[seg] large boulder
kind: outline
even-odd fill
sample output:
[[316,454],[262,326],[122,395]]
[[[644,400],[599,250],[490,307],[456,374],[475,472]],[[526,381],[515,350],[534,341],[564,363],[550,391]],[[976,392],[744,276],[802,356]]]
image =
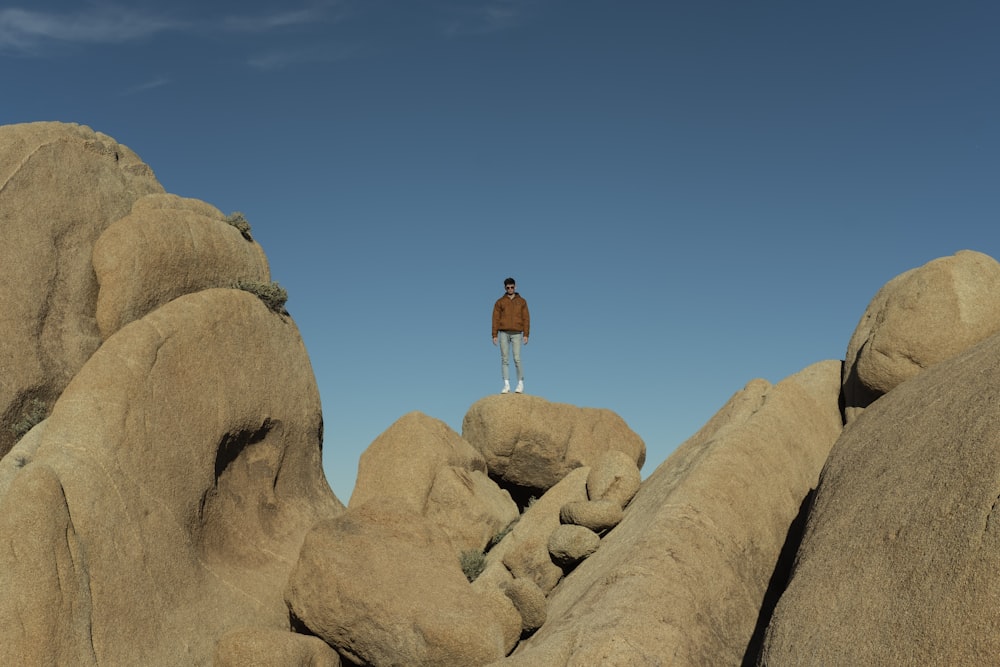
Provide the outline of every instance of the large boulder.
[[500,488],[487,474],[486,463],[482,455],[444,422],[416,411],[403,416],[376,438],[360,457],[356,481],[349,505],[355,507],[376,502],[425,516],[441,526],[459,550],[483,550],[493,536],[519,517],[518,509],[508,492]]
[[0,263],[5,273],[4,289],[0,291],[0,378],[0,456],[6,454],[31,423],[32,413],[40,411],[43,418],[67,384],[102,342],[94,317],[98,286],[91,263],[91,251],[97,238],[110,224],[128,213],[135,201],[146,195],[164,191],[149,168],[128,148],[105,135],[79,125],[47,122],[0,126]]
[[842,429],[839,408],[840,363],[831,361],[812,366],[774,385],[755,379],[645,480],[625,513],[624,520],[601,540],[601,546],[551,591],[546,623],[500,664],[537,667],[593,664],[622,665],[737,665],[743,662],[791,525],[816,480],[827,453]]
[[[471,587],[459,564],[459,558],[449,539],[438,525],[414,513],[392,510],[379,504],[353,506],[336,518],[318,523],[307,536],[298,562],[289,579],[286,596],[290,610],[302,624],[355,663],[374,666],[393,665],[460,667],[487,664],[504,656],[513,646],[520,631],[520,618],[507,596],[482,594]],[[504,605],[514,621],[512,630],[504,623],[497,605]]]
[[561,403],[553,403],[536,396],[515,394],[486,396],[471,406],[463,419],[462,436],[485,456],[490,473],[504,484],[542,492],[550,488],[574,469],[595,464],[609,451],[623,451],[640,469],[645,459],[645,443],[616,413],[606,409],[583,408]]
[[998,491],[1000,412],[996,409],[1000,387],[1000,336],[993,336],[955,358],[940,362],[882,397],[846,428],[829,455],[809,516],[792,577],[774,612],[765,641],[764,664],[779,667],[783,665],[979,665],[995,663],[1000,651],[1000,577],[1000,525]]
[[181,665],[209,664],[218,639],[235,627],[248,625],[287,631],[291,625],[282,593],[307,531],[317,521],[344,511],[323,477],[320,452],[322,424],[319,395],[305,348],[292,320],[270,311],[257,297],[240,290],[214,289],[180,297],[119,330],[93,354],[59,397],[49,418],[28,435],[38,438],[0,500],[0,664],[136,664]]
[[869,304],[849,342],[844,369],[844,396],[847,419],[852,419],[873,401],[925,369],[962,352],[978,342],[1000,331],[1000,265],[993,258],[978,252],[964,250],[952,256],[939,258],[897,276],[883,286]]
[[130,213],[108,227],[94,245],[93,264],[100,287],[96,307],[97,325],[105,339],[126,324],[181,295],[213,287],[231,287],[238,283],[269,283],[270,279],[268,264],[262,248],[232,224],[228,223],[222,213],[207,203],[166,194],[146,196],[136,202]]

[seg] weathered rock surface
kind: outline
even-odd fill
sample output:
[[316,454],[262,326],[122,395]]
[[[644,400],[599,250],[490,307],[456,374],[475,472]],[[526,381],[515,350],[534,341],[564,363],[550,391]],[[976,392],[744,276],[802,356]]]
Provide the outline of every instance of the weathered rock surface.
[[327,644],[317,637],[264,628],[238,628],[227,633],[218,641],[213,658],[213,667],[340,667],[342,663],[338,654]]
[[13,427],[24,418],[34,400],[48,410],[71,379],[102,342],[95,321],[95,303],[98,289],[91,262],[91,251],[97,238],[111,223],[128,213],[137,198],[164,191],[149,168],[128,148],[84,126],[49,122],[0,126],[0,264],[5,272],[4,289],[0,291],[0,341],[0,457],[9,451],[17,437]]
[[522,631],[527,632],[535,630],[543,624],[546,618],[546,610],[547,602],[545,594],[535,583],[527,579],[512,579],[501,587],[504,593],[510,598],[522,618]]
[[97,350],[65,389],[39,432],[37,448],[10,483],[0,503],[0,664],[136,664],[181,665],[209,664],[218,638],[234,627],[247,624],[286,631],[290,624],[282,592],[307,530],[320,518],[334,516],[343,509],[324,479],[320,459],[321,418],[319,396],[302,340],[290,319],[275,314],[248,292],[219,288],[181,297],[118,331]]
[[586,499],[586,480],[590,468],[577,468],[529,506],[511,530],[487,555],[486,569],[480,577],[485,581],[491,581],[501,585],[511,576],[531,580],[544,592],[548,594],[563,576],[563,570],[552,561],[548,549],[548,542],[552,533],[560,524],[559,514],[561,507],[570,502]]
[[552,403],[540,397],[520,394],[487,396],[471,406],[463,420],[462,436],[484,455],[491,474],[504,483],[541,491],[549,489],[574,469],[594,464],[608,451],[624,451],[640,469],[645,459],[645,444],[618,415],[610,410],[578,407],[566,404]]
[[595,552],[599,548],[601,540],[600,536],[592,530],[583,526],[577,525],[564,524],[557,527],[550,536],[548,544],[548,549],[553,562],[562,567],[567,567],[575,565]]
[[222,213],[204,202],[165,194],[147,195],[135,203],[130,213],[109,226],[96,241],[93,252],[93,264],[100,287],[96,307],[97,323],[103,339],[108,337],[123,326],[181,295],[213,287],[231,287],[238,282],[270,283],[268,264],[262,248],[226,221]]
[[481,454],[442,421],[418,412],[406,414],[379,436],[361,455],[355,486],[349,503],[351,507],[380,502],[427,517],[442,527],[452,540],[457,550],[484,549],[491,538],[519,517],[518,508],[507,491],[502,490],[487,474],[486,463]]
[[866,309],[849,342],[844,370],[844,392],[848,421],[874,400],[925,369],[965,350],[976,343],[1000,331],[1000,265],[992,258],[981,253],[965,250],[952,256],[939,258],[895,277],[880,289]]
[[[998,491],[1000,412],[1000,263],[967,250],[903,273],[879,290],[853,333],[844,362],[817,363],[775,385],[753,380],[643,483],[644,443],[617,414],[521,395],[489,396],[470,407],[459,435],[439,420],[413,412],[392,425],[364,453],[349,511],[332,494],[320,468],[322,422],[318,392],[301,339],[287,311],[231,287],[236,282],[270,284],[268,261],[242,220],[228,218],[208,203],[167,194],[137,155],[108,136],[74,124],[36,123],[0,127],[0,261],[8,273],[0,302],[0,573],[0,664],[79,665],[423,665],[831,665],[992,664],[1000,652]],[[485,548],[485,568],[470,586],[461,568]]]
[[615,501],[622,509],[628,504],[637,492],[641,485],[641,473],[634,460],[628,455],[621,451],[613,450],[604,454],[594,463],[587,481],[588,497],[592,500],[606,500]]
[[842,429],[839,408],[840,362],[822,362],[773,385],[758,379],[734,396],[699,432],[686,442],[646,480],[630,504],[621,523],[601,541],[601,545],[550,593],[547,622],[500,664],[541,666],[598,664],[619,665],[739,665],[755,632],[755,625],[790,525],[816,480],[827,453]]
[[972,665],[993,663],[1000,652],[1000,609],[995,602],[1000,598],[1000,528],[997,515],[1000,417],[996,404],[1000,391],[1000,336],[994,336],[959,356],[940,363],[895,388],[853,421],[831,451],[810,511],[794,574],[776,609],[767,633],[765,657],[767,665]]
[[568,503],[560,509],[560,519],[562,523],[586,527],[594,532],[601,533],[617,525],[622,520],[624,513],[617,500],[603,500],[577,501]]
[[[414,665],[456,666],[483,665],[502,657],[512,648],[520,632],[520,618],[509,599],[502,595],[491,598],[472,589],[460,567],[458,556],[448,537],[438,525],[414,513],[393,511],[379,504],[354,506],[336,518],[318,523],[306,538],[299,560],[289,580],[286,597],[293,614],[309,629],[354,662],[370,665]],[[500,600],[511,610],[514,628],[510,629],[492,607]]]

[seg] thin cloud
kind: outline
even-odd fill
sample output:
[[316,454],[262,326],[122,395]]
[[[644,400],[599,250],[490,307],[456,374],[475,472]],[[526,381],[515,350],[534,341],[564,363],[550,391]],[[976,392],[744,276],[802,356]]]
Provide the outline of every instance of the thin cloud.
[[520,22],[521,13],[517,4],[512,2],[496,2],[476,7],[456,7],[445,23],[444,32],[450,36],[484,34],[502,31],[514,27]]
[[57,43],[74,44],[117,44],[141,40],[168,31],[207,35],[217,31],[258,34],[280,29],[313,24],[320,21],[342,18],[333,11],[342,5],[334,0],[329,0],[306,8],[259,16],[239,16],[193,21],[184,21],[110,4],[98,4],[81,11],[70,13],[45,12],[19,8],[0,9],[0,51],[36,54],[45,46]]
[[129,96],[164,86],[170,83],[169,79],[165,77],[160,77],[132,87],[122,91],[121,96]]
[[162,17],[124,9],[99,6],[88,11],[65,14],[43,12],[14,8],[0,10],[0,49],[28,52],[34,51],[46,42],[101,44],[120,43],[141,39],[157,33],[182,27],[178,22]]
[[320,8],[308,8],[304,9],[257,17],[228,17],[223,20],[223,27],[227,30],[234,32],[259,33],[281,28],[313,23],[324,18],[324,11]]
[[328,62],[338,62],[353,59],[360,55],[361,49],[345,46],[334,48],[324,46],[291,50],[275,50],[259,54],[248,59],[247,64],[262,71],[277,71],[298,64]]

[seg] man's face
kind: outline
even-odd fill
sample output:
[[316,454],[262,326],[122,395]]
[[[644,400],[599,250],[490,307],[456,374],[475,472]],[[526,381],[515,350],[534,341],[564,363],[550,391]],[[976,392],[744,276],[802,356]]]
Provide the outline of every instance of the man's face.
[[508,297],[512,297],[515,293],[516,284],[508,284],[506,285],[505,286],[505,292]]

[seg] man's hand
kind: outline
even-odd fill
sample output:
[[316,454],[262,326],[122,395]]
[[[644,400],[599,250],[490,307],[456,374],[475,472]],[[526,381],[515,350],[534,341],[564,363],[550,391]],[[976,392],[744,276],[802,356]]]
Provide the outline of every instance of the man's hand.
[[492,340],[493,340],[493,344],[496,345],[498,344],[498,337],[494,336]]
[[524,336],[523,337],[523,344],[526,345],[528,344],[528,336],[526,335]]

